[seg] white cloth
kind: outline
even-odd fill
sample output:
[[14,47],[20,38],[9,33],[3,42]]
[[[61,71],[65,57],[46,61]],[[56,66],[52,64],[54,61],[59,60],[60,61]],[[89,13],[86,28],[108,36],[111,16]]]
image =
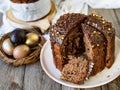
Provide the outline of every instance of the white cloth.
[[[57,12],[53,20],[53,23],[55,23],[57,19],[58,19],[60,15],[67,13],[80,13],[87,14],[88,12],[88,6],[90,6],[92,8],[102,8],[109,9],[120,8],[120,0],[66,0],[60,4]],[[54,0],[56,2],[59,0]]]
[[0,11],[1,13],[5,13],[10,7],[10,2],[9,1],[11,0],[0,0]]
[[86,0],[86,4],[93,8],[103,8],[108,9],[115,8],[113,9],[117,8],[120,8],[120,0]]
[[[87,14],[88,12],[88,6],[92,7],[93,8],[103,8],[107,9],[120,8],[120,0],[63,0],[65,1],[61,0],[52,0],[55,2],[57,10],[57,12],[55,16],[52,21],[53,25],[59,17],[59,16],[64,14],[67,13],[82,13]],[[11,27],[13,26],[9,24],[6,18],[4,13],[10,8],[10,5],[9,0],[0,0],[0,12],[4,14],[4,21],[2,27],[0,24],[0,34],[10,32],[8,31],[14,30],[12,29],[16,27]],[[59,2],[63,1],[62,2],[62,3]]]

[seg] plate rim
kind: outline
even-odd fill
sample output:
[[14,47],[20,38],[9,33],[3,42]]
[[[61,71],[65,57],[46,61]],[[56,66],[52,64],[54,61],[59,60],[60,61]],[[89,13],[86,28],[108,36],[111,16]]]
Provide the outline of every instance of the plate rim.
[[[75,88],[93,88],[104,85],[112,81],[117,78],[120,74],[120,72],[113,77],[112,77],[108,80],[106,82],[102,82],[98,84],[95,85],[95,83],[93,86],[89,85],[83,85],[85,84],[81,85],[83,84],[78,84],[77,86],[77,83],[75,87],[74,85],[72,86],[70,85],[55,78],[54,77],[54,76],[50,74],[46,68],[44,66],[43,60],[42,59],[44,50],[48,43],[50,43],[50,40],[46,41],[46,42],[43,46],[41,50],[40,57],[40,61],[42,68],[44,71],[48,76],[50,78],[56,82],[65,86]],[[120,40],[118,37],[115,37],[119,42]]]

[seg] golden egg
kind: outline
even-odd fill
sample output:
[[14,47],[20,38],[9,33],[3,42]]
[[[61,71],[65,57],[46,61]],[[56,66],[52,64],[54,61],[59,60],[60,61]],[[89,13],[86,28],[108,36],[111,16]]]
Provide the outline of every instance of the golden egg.
[[25,44],[27,44],[29,46],[33,46],[37,45],[39,41],[39,37],[38,34],[34,33],[28,33],[26,36],[26,40]]
[[9,38],[8,38],[4,40],[2,44],[2,48],[4,52],[8,55],[13,55],[14,45],[11,43]]

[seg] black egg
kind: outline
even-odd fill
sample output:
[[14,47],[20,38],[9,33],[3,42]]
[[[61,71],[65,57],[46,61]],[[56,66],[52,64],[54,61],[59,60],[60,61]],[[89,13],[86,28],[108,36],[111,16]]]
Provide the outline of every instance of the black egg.
[[11,32],[10,37],[10,41],[15,45],[17,45],[25,43],[26,37],[26,33],[24,29],[17,28],[16,30],[15,28],[15,30]]

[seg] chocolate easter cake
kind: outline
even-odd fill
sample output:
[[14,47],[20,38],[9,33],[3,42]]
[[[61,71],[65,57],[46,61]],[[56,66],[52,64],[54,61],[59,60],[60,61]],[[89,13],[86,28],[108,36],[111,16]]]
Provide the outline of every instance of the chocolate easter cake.
[[[77,13],[73,13],[69,14],[70,13],[62,15],[57,21],[56,24],[51,27],[50,31],[50,35],[51,47],[53,55],[55,66],[60,70],[62,74],[61,79],[75,83],[79,83],[84,82],[84,80],[90,76],[96,75],[98,72],[102,71],[105,67],[110,68],[113,64],[114,60],[115,42],[115,29],[113,28],[111,23],[106,21],[103,17],[95,14],[87,15],[85,15]],[[81,61],[80,59],[77,58],[85,56],[83,57],[85,58]],[[69,56],[75,57],[73,59],[69,58]],[[75,72],[77,73],[72,73]]]

